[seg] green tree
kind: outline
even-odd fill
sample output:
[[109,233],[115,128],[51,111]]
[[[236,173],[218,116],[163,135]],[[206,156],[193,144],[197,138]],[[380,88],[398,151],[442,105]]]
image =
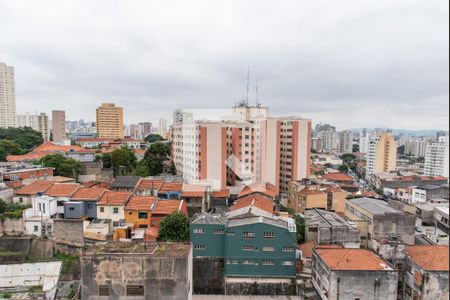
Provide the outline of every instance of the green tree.
[[13,141],[9,140],[0,140],[0,161],[4,161],[8,155],[17,155],[22,153],[22,149],[20,145]]
[[148,166],[143,163],[139,163],[136,168],[135,171],[135,175],[139,176],[144,177],[150,176],[150,172]]
[[43,143],[42,133],[36,131],[29,127],[23,127],[21,128],[6,128],[0,129],[0,140],[10,140],[14,141],[18,144],[25,150],[30,150],[39,145]]
[[170,215],[166,217],[161,221],[160,226],[159,233],[159,237],[162,241],[173,242],[178,242],[187,241],[189,238],[189,222],[187,217],[183,213],[175,212]]
[[173,161],[171,161],[170,164],[169,170],[169,174],[174,175],[176,175],[177,172],[176,167]]
[[111,161],[113,169],[115,176],[120,175],[128,175],[133,174],[137,164],[137,160],[132,150],[127,147],[123,147],[115,150],[111,153]]
[[160,142],[158,141],[163,141],[164,139],[161,135],[157,134],[151,134],[147,136],[144,140],[149,143]]
[[349,169],[349,167],[345,164],[341,164],[343,165],[340,165],[338,169],[339,171],[344,173],[348,173]]
[[80,173],[81,169],[81,164],[77,161],[71,158],[67,158],[61,154],[51,154],[41,158],[40,164],[46,167],[50,167],[54,168],[54,175],[61,176],[76,178],[79,173]]
[[112,166],[111,154],[107,153],[105,154],[103,154],[101,159],[103,166],[103,168],[111,168]]
[[299,214],[295,214],[294,218],[295,220],[297,232],[296,233],[297,240],[297,244],[300,244],[305,242],[305,222],[304,218],[300,215]]
[[170,159],[170,145],[163,143],[155,143],[150,145],[150,148],[146,152],[143,159],[142,164],[144,164],[148,167],[150,175],[153,176],[163,173],[163,169],[164,162]]
[[355,144],[353,146],[352,152],[354,152],[355,153],[360,151],[360,149],[359,145]]

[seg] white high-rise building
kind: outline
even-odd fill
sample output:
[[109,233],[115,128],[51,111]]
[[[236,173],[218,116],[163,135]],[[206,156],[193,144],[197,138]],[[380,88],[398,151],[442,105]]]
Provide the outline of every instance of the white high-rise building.
[[14,67],[8,66],[4,63],[0,63],[0,128],[16,127],[17,123],[16,118],[16,109],[15,86],[15,74]]
[[17,127],[30,127],[35,130],[41,133],[44,140],[44,141],[48,141],[49,139],[50,134],[48,116],[44,113],[37,114],[33,115],[31,115],[28,113],[24,115],[17,115]]
[[449,179],[449,136],[441,136],[437,142],[427,146],[425,156],[425,163],[424,174],[428,176],[443,176]]
[[342,153],[352,153],[353,151],[353,132],[348,130],[345,130],[339,133],[339,152]]

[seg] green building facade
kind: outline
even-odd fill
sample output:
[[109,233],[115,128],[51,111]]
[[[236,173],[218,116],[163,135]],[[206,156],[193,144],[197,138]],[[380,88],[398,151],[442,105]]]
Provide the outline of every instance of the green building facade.
[[[209,224],[199,221],[206,220],[206,216],[201,219],[197,216],[192,220],[190,228],[190,235],[193,246],[193,257],[217,257],[224,258],[224,275],[231,277],[245,277],[296,278],[296,233],[295,224],[292,219],[284,219],[276,217],[258,216],[253,216],[222,218],[220,222],[211,222],[211,216]],[[211,214],[201,214],[212,216]]]

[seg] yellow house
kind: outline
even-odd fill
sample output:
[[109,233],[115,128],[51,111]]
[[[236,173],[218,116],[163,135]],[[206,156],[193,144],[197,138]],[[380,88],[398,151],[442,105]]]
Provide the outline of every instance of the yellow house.
[[156,197],[152,196],[132,196],[125,207],[125,219],[127,223],[132,223],[134,228],[134,229],[141,228],[149,228],[151,219],[151,212],[156,201]]

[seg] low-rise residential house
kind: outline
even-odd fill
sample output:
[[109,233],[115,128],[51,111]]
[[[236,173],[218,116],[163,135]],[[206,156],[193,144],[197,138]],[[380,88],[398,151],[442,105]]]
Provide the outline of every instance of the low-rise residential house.
[[441,206],[435,206],[433,210],[433,215],[436,226],[438,228],[444,232],[448,235],[449,233],[449,207]]
[[190,243],[109,243],[102,245],[97,245],[84,252],[81,258],[81,299],[130,299],[139,300],[150,299],[191,300],[193,291],[192,260],[192,251]]
[[100,198],[97,204],[97,219],[108,219],[112,221],[112,227],[118,227],[122,225],[120,224],[125,222],[125,217],[124,211],[126,204],[130,198],[132,194],[128,192],[105,191]]
[[96,157],[96,154],[94,150],[86,149],[69,149],[65,154],[67,158],[71,158],[75,160],[83,163],[84,162],[94,162]]
[[294,209],[298,212],[303,214],[306,209],[318,208],[327,209],[328,199],[326,193],[321,191],[318,186],[313,187],[306,187],[298,193],[298,203],[292,203],[289,207]]
[[32,198],[36,196],[44,194],[54,183],[55,182],[43,180],[38,180],[16,191],[15,195],[13,197],[13,201],[14,203],[18,203],[26,205],[31,205],[32,203]]
[[41,236],[51,236],[52,232],[52,217],[55,217],[58,213],[57,203],[57,199],[52,197],[46,196],[38,196],[33,198],[32,199],[32,207],[28,208],[23,211],[23,216],[26,234]]
[[127,192],[134,193],[138,187],[141,180],[141,176],[117,176],[111,185],[111,189],[115,191]]
[[383,195],[388,198],[401,201],[404,203],[413,203],[412,198],[413,188],[410,187],[406,188],[390,188],[388,187],[383,189]]
[[138,162],[139,162],[144,159],[145,155],[145,154],[147,150],[143,149],[134,149],[133,152],[135,155]]
[[386,300],[397,300],[398,272],[393,267],[370,250],[362,249],[324,248],[317,247],[313,248],[312,267],[312,280],[313,284],[321,298],[332,300],[338,299],[343,300],[367,299]]
[[98,241],[106,241],[112,239],[112,225],[111,220],[101,219],[96,219],[89,223],[84,230],[84,237],[89,240]]
[[58,207],[58,213],[63,215],[64,211],[64,203],[70,200],[70,199],[76,191],[80,188],[80,184],[66,183],[56,183],[50,187],[45,193],[45,195],[52,197],[57,199]]
[[2,181],[9,185],[13,183],[20,183],[20,185],[27,185],[37,180],[48,180],[52,178],[53,174],[53,169],[46,167],[37,167],[33,168],[20,168],[16,170],[11,170],[1,173],[0,176],[3,175],[3,179],[0,177],[0,181]]
[[444,300],[449,299],[449,250],[448,246],[430,245],[416,245],[407,247],[406,264],[406,270],[404,276],[404,285],[402,299],[409,300],[417,299],[426,300]]
[[333,212],[321,209],[312,209],[310,210],[306,210],[304,214],[305,218],[305,234],[306,242],[314,241],[318,244],[334,244],[341,245],[345,248],[360,248],[360,235],[358,230],[355,225],[351,225],[340,216]]
[[423,176],[415,175],[405,176],[401,176],[396,173],[377,173],[375,174],[371,174],[369,181],[372,185],[379,189],[390,188],[405,188],[410,187],[432,185],[436,185],[440,186],[443,185],[448,184],[448,179],[444,177],[440,176]]
[[255,183],[255,184],[243,186],[245,187],[239,192],[238,197],[238,198],[246,196],[253,194],[259,194],[270,199],[275,200],[275,199],[278,194],[277,187],[269,183],[265,183],[259,184],[260,183]]
[[87,218],[92,219],[97,219],[97,204],[102,196],[107,190],[101,187],[94,187],[92,188],[81,188],[78,190],[71,196],[70,201],[75,202],[80,202],[84,203],[85,208],[83,209],[86,214]]
[[187,217],[187,208],[186,203],[182,200],[159,200],[153,205],[153,209],[151,213],[151,226],[159,228],[160,226],[160,222],[166,217],[170,215],[175,212],[184,213]]
[[449,199],[449,188],[448,184],[444,185],[434,185],[418,186],[413,188],[412,191],[411,200],[413,204],[418,203],[423,203],[432,199],[436,198],[440,198]]
[[158,191],[158,198],[163,199],[175,199],[179,200],[181,199],[181,195],[183,184],[182,182],[164,182],[161,186]]
[[108,144],[108,143],[113,141],[112,139],[108,139],[92,138],[81,138],[76,141],[76,142],[79,146],[87,148],[101,148],[99,147],[103,144]]
[[372,238],[386,238],[396,236],[400,237],[406,244],[410,245],[414,244],[415,228],[415,216],[393,208],[384,201],[370,198],[357,198],[346,201],[345,215],[346,219],[355,223],[360,231],[361,243],[362,246],[370,249],[372,248]]
[[151,221],[152,210],[157,200],[156,197],[150,196],[132,196],[128,202],[125,207],[125,219],[127,223],[132,223],[135,229],[142,229],[149,228],[151,224],[150,219]]
[[181,199],[185,201],[188,207],[188,208],[195,209],[203,208],[204,210],[209,208],[210,196],[210,187],[208,186],[201,185],[183,184],[181,195]]
[[136,194],[142,196],[157,196],[158,194],[159,189],[160,189],[164,182],[163,180],[153,179],[142,179],[139,184],[136,190]]
[[336,212],[339,213],[344,213],[345,209],[345,202],[348,195],[348,192],[336,186],[329,186],[322,190],[327,194],[327,210],[331,210]]
[[342,185],[340,184],[345,185],[352,184],[354,180],[353,179],[350,175],[348,175],[345,173],[338,172],[336,173],[329,173],[322,176],[322,179],[332,182],[335,184]]
[[230,196],[230,190],[228,189],[224,189],[222,190],[217,191],[213,191],[211,192],[210,201],[210,209],[212,209],[217,212],[221,213],[225,213],[228,207],[229,200]]
[[68,202],[64,202],[63,206],[64,212],[64,218],[67,219],[83,219],[87,217],[87,214],[85,210],[86,208],[85,203],[81,201],[66,201]]

